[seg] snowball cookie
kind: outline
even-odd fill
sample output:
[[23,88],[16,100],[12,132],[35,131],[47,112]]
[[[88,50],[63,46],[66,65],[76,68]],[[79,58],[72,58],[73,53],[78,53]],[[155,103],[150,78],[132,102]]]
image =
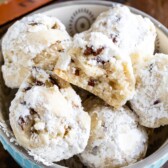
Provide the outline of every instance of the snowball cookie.
[[96,20],[93,24],[91,28],[91,31],[97,31],[101,32],[109,37],[114,43],[117,46],[126,53],[128,53],[131,57],[133,64],[135,68],[145,61],[147,61],[154,51],[155,45],[156,32],[154,24],[147,18],[143,18],[142,16],[131,13],[128,7],[120,5],[115,5],[110,9],[100,14]]
[[63,159],[67,159],[71,157],[76,154],[81,153],[85,148],[87,144],[90,132],[90,117],[88,113],[84,112],[82,107],[80,98],[70,86],[69,84],[55,80],[52,76],[37,68],[33,68],[32,73],[22,84],[14,99],[11,103],[10,110],[10,123],[18,143],[22,146],[27,149],[32,153],[40,157],[50,163],[54,161],[59,161]]
[[101,98],[108,103],[108,104],[117,108],[125,104],[127,100],[131,99],[134,93],[135,81],[131,62],[130,57],[120,52],[111,40],[106,36],[100,32],[86,32],[75,35],[73,40],[72,45],[68,50],[66,54],[62,54],[57,61],[56,66],[54,72],[60,77],[69,82],[90,92],[96,95]]
[[136,89],[136,93],[132,100],[131,99],[131,104],[134,111],[138,114],[139,118],[141,124],[147,127],[154,128],[159,127],[164,125],[168,125],[168,55],[160,54],[155,54],[151,61],[145,65],[141,70],[140,68],[138,75],[138,79]]
[[141,159],[145,156],[147,149],[147,143],[148,139],[147,134],[144,128],[139,125],[138,124],[136,115],[132,112],[126,107],[122,107],[116,111],[111,107],[107,105],[99,99],[93,98],[88,100],[83,104],[89,113],[91,117],[91,132],[87,147],[83,153],[79,155],[79,157],[83,163],[87,166],[91,168],[113,168],[119,167],[126,166],[137,161]]
[[8,87],[15,88],[19,88],[19,87],[26,76],[30,71],[32,66],[36,66],[41,67],[48,70],[52,70],[52,69],[55,64],[60,53],[65,51],[64,50],[70,42],[70,37],[66,31],[65,27],[58,19],[54,17],[50,17],[42,14],[37,14],[30,16],[26,17],[16,22],[9,28],[2,41],[2,51],[4,58],[5,63],[2,67],[3,76],[5,81],[5,83]]

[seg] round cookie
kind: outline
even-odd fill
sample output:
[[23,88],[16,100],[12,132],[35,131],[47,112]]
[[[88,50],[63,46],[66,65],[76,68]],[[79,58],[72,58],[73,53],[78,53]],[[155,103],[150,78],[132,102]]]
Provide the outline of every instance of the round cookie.
[[66,31],[65,27],[57,18],[44,15],[45,14],[34,14],[34,15],[26,17],[16,22],[9,28],[7,32],[4,36],[2,40],[2,51],[4,59],[5,64],[2,66],[2,70],[5,83],[8,87],[15,88],[19,88],[20,85],[33,66],[37,66],[47,70],[52,70],[56,62],[59,55],[64,51],[71,41],[70,37]]
[[23,82],[13,101],[11,102],[10,111],[9,118],[10,116],[10,123],[18,144],[22,146],[33,154],[36,155],[44,160],[48,163],[58,161],[72,157],[73,155],[81,153],[85,148],[87,144],[90,132],[90,117],[87,113],[83,111],[81,104],[81,100],[69,84],[65,82],[55,78],[51,75],[38,68],[33,68],[31,75]]
[[148,139],[147,134],[145,129],[138,124],[136,115],[132,112],[126,107],[121,107],[120,109],[116,110],[109,106],[105,104],[102,100],[95,98],[90,98],[84,102],[84,107],[89,113],[91,117],[91,132],[87,147],[83,153],[79,155],[79,157],[83,163],[87,166],[91,168],[113,168],[126,166],[139,160],[144,157],[147,149],[147,143]]
[[168,125],[168,104],[167,106],[168,98],[168,55],[160,54],[155,54],[153,58],[141,69],[139,70],[138,75],[137,81],[136,92],[133,98],[130,102],[133,109],[137,114],[139,117],[139,123],[147,127],[154,128],[159,127],[164,125]]
[[114,5],[112,8],[107,11],[101,13],[91,27],[91,31],[96,31],[101,32],[109,37],[114,43],[117,47],[125,53],[129,54],[131,57],[135,70],[145,61],[147,61],[152,55],[154,51],[155,45],[156,32],[154,24],[148,18],[144,18],[140,15],[136,15],[131,12],[128,7],[120,5]]

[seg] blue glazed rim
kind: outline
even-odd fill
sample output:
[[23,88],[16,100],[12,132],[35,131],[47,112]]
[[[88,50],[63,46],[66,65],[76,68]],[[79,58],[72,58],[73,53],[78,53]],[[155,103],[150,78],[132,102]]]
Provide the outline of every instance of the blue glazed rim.
[[[63,168],[63,166],[55,165],[50,166],[46,166],[39,162],[36,162],[25,150],[21,149],[17,146],[10,142],[9,138],[6,135],[0,127],[0,140],[2,143],[4,147],[16,161],[21,167],[28,168],[36,168],[47,167],[51,168],[52,167],[59,168]],[[168,162],[168,145],[167,143],[164,147],[160,147],[157,151],[148,157],[132,165],[126,167],[129,168],[154,168],[158,168],[162,166],[167,160]],[[32,13],[39,13],[53,9],[54,9],[67,6],[76,5],[94,5],[105,6],[109,7],[113,5],[111,4],[117,4],[114,2],[103,1],[99,1],[93,0],[95,1],[86,0],[83,0],[79,1],[74,1],[64,2],[53,4],[38,10]],[[155,25],[164,35],[168,37],[168,32],[167,28],[155,19],[147,14],[143,12],[132,7],[129,7],[132,12],[136,14],[139,14],[146,17],[150,18]]]

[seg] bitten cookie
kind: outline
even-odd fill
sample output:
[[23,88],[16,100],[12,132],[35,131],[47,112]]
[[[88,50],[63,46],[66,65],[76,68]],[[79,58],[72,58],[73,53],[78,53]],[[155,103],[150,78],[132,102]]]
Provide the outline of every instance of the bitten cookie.
[[40,157],[45,160],[49,163],[69,158],[76,154],[81,153],[85,148],[87,144],[90,132],[90,117],[87,113],[83,111],[80,98],[70,86],[69,84],[59,79],[56,79],[51,75],[38,68],[33,68],[31,75],[23,82],[13,101],[11,102],[10,111],[10,123],[15,136],[18,143],[32,153]]
[[148,18],[144,18],[140,15],[136,15],[131,12],[130,11],[128,7],[120,5],[114,5],[112,8],[107,11],[101,13],[91,27],[91,31],[96,31],[101,32],[109,37],[114,43],[117,47],[125,53],[129,54],[132,60],[133,65],[135,70],[150,58],[153,54],[155,46],[156,32],[156,30],[154,24]]
[[83,153],[79,155],[79,157],[83,163],[87,166],[91,168],[113,168],[126,166],[139,160],[143,158],[145,155],[147,148],[148,139],[146,131],[142,126],[138,125],[138,120],[135,114],[126,107],[121,107],[120,109],[116,110],[106,104],[101,100],[97,98],[91,98],[86,100],[84,104],[85,110],[87,110],[91,117],[91,132],[87,147]]
[[36,14],[31,16],[26,17],[16,22],[10,27],[5,35],[2,40],[2,51],[5,63],[2,67],[3,76],[5,81],[5,83],[8,87],[15,88],[19,88],[19,87],[24,79],[30,71],[33,66],[37,66],[47,70],[52,70],[55,65],[58,56],[64,51],[71,41],[70,37],[66,31],[65,27],[58,19],[54,17],[50,17],[43,14]]
[[131,62],[130,57],[119,51],[112,41],[105,35],[99,32],[84,32],[79,34],[75,35],[71,46],[67,53],[61,55],[58,60],[55,68],[54,73],[65,80],[94,94],[101,98],[108,103],[108,104],[117,108],[125,104],[127,100],[131,99],[134,93],[135,81]]
[[138,74],[136,90],[136,93],[131,101],[130,100],[133,110],[138,114],[140,123],[145,126],[148,127],[154,128],[159,127],[164,125],[168,125],[168,103],[167,105],[168,99],[168,55],[160,54],[155,54],[154,56],[149,63],[146,64],[143,68],[139,70]]

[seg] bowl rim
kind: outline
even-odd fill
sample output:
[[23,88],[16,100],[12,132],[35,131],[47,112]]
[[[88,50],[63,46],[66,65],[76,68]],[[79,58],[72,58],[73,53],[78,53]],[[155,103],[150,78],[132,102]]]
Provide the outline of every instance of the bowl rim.
[[62,2],[57,2],[54,4],[49,5],[35,11],[30,13],[29,15],[33,15],[32,14],[44,12],[48,10],[53,10],[51,9],[57,8],[73,5],[88,5],[86,4],[93,5],[100,5],[105,6],[112,7],[112,4],[120,4],[124,6],[127,6],[131,11],[132,12],[136,14],[137,14],[147,17],[152,20],[152,21],[156,27],[166,34],[168,37],[168,28],[165,27],[167,26],[165,26],[160,22],[148,14],[140,10],[130,6],[120,3],[114,2],[110,2],[106,0],[98,0],[100,1],[94,0],[73,0],[75,1],[70,0],[72,1]]
[[[93,0],[79,0],[81,1],[75,0],[75,1],[61,2],[57,2],[55,3],[34,11],[27,15],[25,16],[28,16],[37,13],[42,13],[46,11],[62,7],[78,5],[96,5],[103,6],[112,7],[113,4],[119,4],[121,3],[105,1],[99,0],[101,1]],[[125,167],[128,168],[134,168],[135,166],[138,168],[149,166],[155,164],[155,162],[156,162],[166,156],[167,158],[168,156],[168,144],[163,147],[161,146],[159,149],[149,156],[135,163]],[[37,164],[42,167],[48,167],[65,168],[65,167],[58,165],[55,164],[51,166],[47,166],[40,162],[38,162],[31,157],[26,151],[26,153],[24,152],[11,142],[10,143],[10,139],[9,139],[1,128],[0,126],[0,134],[5,140],[13,149],[19,153],[21,153],[26,159],[30,160],[34,163]],[[168,29],[161,23],[151,16],[142,11],[139,10],[133,7],[128,6],[124,4],[120,4],[126,6],[132,11],[130,12],[132,12],[136,14],[141,15],[150,19],[159,30],[164,33],[164,35],[168,37]],[[1,140],[1,136],[0,138]],[[145,166],[144,164],[145,162]]]

